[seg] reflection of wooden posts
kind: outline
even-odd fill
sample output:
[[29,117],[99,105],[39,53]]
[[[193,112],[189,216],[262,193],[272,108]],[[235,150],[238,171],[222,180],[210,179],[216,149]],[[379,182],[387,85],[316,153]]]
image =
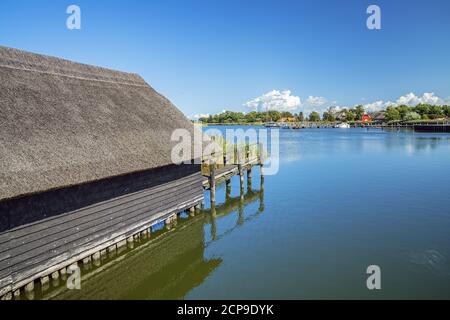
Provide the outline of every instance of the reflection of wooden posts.
[[215,206],[216,198],[216,189],[215,170],[215,162],[213,158],[214,157],[211,157],[209,165],[210,175],[210,182],[209,180],[210,186],[210,194],[211,208],[214,204]]
[[242,225],[244,222],[244,199],[242,194],[239,202],[238,213],[238,219],[237,223],[238,225]]
[[260,170],[261,178],[263,178],[264,174],[264,158],[263,143],[259,143],[259,158]]
[[259,143],[259,155],[260,173],[260,188],[262,195],[264,192],[264,156],[263,143]]
[[216,217],[216,212],[215,203],[211,203],[211,236],[212,240],[216,240],[217,236],[217,232]]
[[231,180],[232,179],[228,178],[226,180],[226,201],[228,201],[230,199],[231,195]]
[[263,212],[265,207],[264,206],[264,176],[261,176],[260,194],[260,202],[259,211],[262,212]]
[[240,149],[237,150],[238,160],[238,169],[240,180],[240,190],[241,198],[243,197],[244,193],[244,175],[243,168],[242,153]]

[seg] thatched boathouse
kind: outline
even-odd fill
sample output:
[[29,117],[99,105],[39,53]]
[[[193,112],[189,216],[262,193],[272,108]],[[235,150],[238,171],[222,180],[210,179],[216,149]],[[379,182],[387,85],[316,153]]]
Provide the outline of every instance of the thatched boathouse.
[[174,129],[183,128],[193,132],[193,125],[173,104],[149,86],[139,75],[115,71],[8,48],[0,47],[0,296],[12,292],[26,285],[32,287],[34,280],[44,277],[78,261],[111,247],[150,227],[200,203],[203,199],[200,165],[173,165],[171,159],[171,135]]

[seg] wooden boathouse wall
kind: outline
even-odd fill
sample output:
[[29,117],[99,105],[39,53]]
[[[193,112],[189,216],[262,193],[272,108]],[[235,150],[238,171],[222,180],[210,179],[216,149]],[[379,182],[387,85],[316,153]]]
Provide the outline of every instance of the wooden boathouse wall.
[[164,220],[176,213],[189,209],[203,201],[202,178],[199,165],[172,166],[165,167],[128,175],[21,198],[0,202],[1,221],[0,238],[0,292],[4,293],[15,290],[38,278],[60,269],[123,240],[138,232]]
[[164,220],[169,226],[175,214],[194,207],[203,201],[201,165],[174,166],[171,155],[176,142],[172,140],[172,133],[180,128],[194,137],[195,128],[191,121],[166,98],[156,91],[138,74],[113,70],[0,46],[0,299],[19,298],[22,286],[28,293],[33,292],[35,279],[43,283],[67,271],[66,267],[81,260],[98,259],[99,255],[122,245],[154,224]]

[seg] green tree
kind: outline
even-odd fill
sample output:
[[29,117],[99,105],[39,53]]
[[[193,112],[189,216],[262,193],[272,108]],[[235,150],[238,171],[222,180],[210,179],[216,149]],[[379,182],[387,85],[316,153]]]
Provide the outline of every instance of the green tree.
[[320,121],[320,114],[318,112],[314,111],[310,113],[309,117],[309,121],[313,122],[317,122]]
[[421,115],[416,112],[411,111],[407,113],[406,113],[404,117],[403,116],[403,120],[408,121],[414,121],[419,120],[421,119]]
[[304,117],[304,113],[303,112],[299,112],[298,117],[297,116],[298,121],[303,122],[305,118]]
[[396,107],[397,111],[399,112],[400,116],[401,119],[405,120],[405,117],[407,113],[411,112],[411,108],[409,106],[403,105],[399,105],[401,106]]
[[281,117],[284,118],[292,118],[293,116],[291,112],[290,112],[284,111],[286,112],[281,112]]
[[450,106],[444,105],[446,106],[441,107],[443,108],[443,113],[444,113],[446,117],[450,117]]
[[325,121],[334,122],[336,119],[333,113],[329,111],[325,111],[323,114],[322,120],[323,119]]
[[399,111],[394,107],[390,106],[386,108],[385,117],[386,121],[393,121],[400,120],[401,118]]
[[436,119],[440,118],[444,115],[443,113],[443,109],[442,107],[433,105],[434,106],[430,106],[430,110],[429,117],[432,119]]
[[346,110],[345,112],[346,120],[349,121],[354,121],[356,117],[356,115],[354,111],[350,109],[351,110]]
[[358,105],[355,109],[355,116],[356,120],[362,120],[360,119],[364,116],[365,112],[364,107],[362,105]]
[[269,121],[277,121],[281,119],[281,115],[280,112],[273,110],[267,112],[267,117]]

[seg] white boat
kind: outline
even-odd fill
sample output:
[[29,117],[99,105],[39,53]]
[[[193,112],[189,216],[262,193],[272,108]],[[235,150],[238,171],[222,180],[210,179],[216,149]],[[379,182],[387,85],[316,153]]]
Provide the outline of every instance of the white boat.
[[350,125],[347,123],[341,123],[335,126],[337,128],[346,129],[350,128]]
[[278,128],[280,127],[279,124],[278,124],[275,122],[270,121],[272,122],[267,122],[265,125],[265,127],[270,128]]

